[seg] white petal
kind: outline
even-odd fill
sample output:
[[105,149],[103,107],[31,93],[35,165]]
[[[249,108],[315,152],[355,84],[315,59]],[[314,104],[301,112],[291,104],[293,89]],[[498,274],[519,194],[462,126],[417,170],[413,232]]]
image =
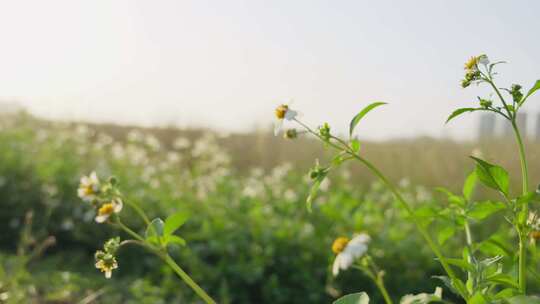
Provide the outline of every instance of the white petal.
[[115,213],[119,213],[122,209],[123,207],[123,203],[121,199],[117,199],[115,202],[114,211]]
[[339,265],[340,269],[345,270],[349,268],[353,263],[354,261],[354,257],[351,255],[345,252],[341,252],[343,253],[340,253],[340,260]]
[[333,275],[336,276],[339,274],[340,262],[340,254],[338,254],[335,259],[333,264],[332,271]]
[[102,223],[106,221],[110,215],[106,214],[108,215],[99,215],[95,217],[95,221],[98,223]]
[[369,235],[365,233],[362,233],[357,235],[348,243],[350,244],[367,243],[370,241],[370,237]]
[[112,274],[112,271],[106,271],[105,273],[105,277],[108,279],[110,279]]
[[284,119],[291,120],[295,118],[296,118],[296,117],[298,113],[299,112],[297,112],[293,110],[289,109],[290,110],[287,110],[285,114]]
[[274,134],[275,136],[279,135],[280,132],[282,128],[283,123],[283,119],[278,119],[275,123],[274,130]]
[[90,181],[93,183],[99,183],[99,180],[96,172],[94,171],[92,171],[90,175]]

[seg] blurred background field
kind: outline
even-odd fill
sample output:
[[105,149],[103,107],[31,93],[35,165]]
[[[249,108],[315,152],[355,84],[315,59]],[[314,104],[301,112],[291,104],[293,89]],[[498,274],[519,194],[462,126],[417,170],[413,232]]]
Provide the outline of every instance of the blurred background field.
[[[162,262],[137,248],[122,249],[119,255],[119,268],[108,281],[93,266],[93,254],[114,231],[108,226],[95,224],[93,210],[76,196],[79,177],[95,170],[101,178],[116,176],[126,197],[142,205],[151,217],[164,216],[180,209],[190,209],[194,214],[179,234],[189,242],[185,248],[170,248],[178,262],[220,303],[327,303],[343,293],[365,290],[377,304],[380,299],[373,284],[358,272],[349,271],[335,279],[329,274],[333,255],[329,247],[335,237],[365,230],[372,236],[371,253],[387,272],[387,287],[395,298],[408,293],[431,291],[440,283],[430,276],[441,274],[441,270],[389,193],[360,167],[352,166],[330,176],[315,204],[313,213],[309,214],[304,206],[310,183],[306,173],[317,157],[323,162],[332,155],[312,139],[302,138],[292,141],[273,136],[268,129],[245,134],[226,134],[203,130],[181,130],[173,128],[150,128],[48,121],[21,113],[1,115],[0,127],[0,303],[198,303],[194,295]],[[459,193],[463,180],[474,167],[468,155],[481,152],[485,158],[501,164],[510,171],[513,191],[519,191],[519,165],[513,141],[501,139],[475,142],[460,142],[427,138],[362,143],[361,153],[381,168],[419,206],[443,206],[446,198],[432,191],[434,187],[442,186]],[[505,219],[495,216],[488,226],[477,232],[479,238],[510,242],[513,236],[497,234]],[[540,179],[540,143],[527,142],[532,180]],[[133,227],[144,227],[127,207],[123,212],[127,224]],[[458,257],[460,253],[452,248],[465,237],[457,233],[444,245]],[[485,244],[484,252],[489,255],[502,249]],[[492,193],[478,190],[477,197],[491,197]]]

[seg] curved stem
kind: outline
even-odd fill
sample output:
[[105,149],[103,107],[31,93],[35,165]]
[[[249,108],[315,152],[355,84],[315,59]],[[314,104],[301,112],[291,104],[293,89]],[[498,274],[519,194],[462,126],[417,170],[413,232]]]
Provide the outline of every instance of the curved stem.
[[[420,223],[414,212],[408,203],[406,202],[397,189],[380,171],[368,161],[359,156],[355,154],[355,158],[361,162],[373,172],[385,185],[393,194],[395,197],[401,204],[408,213],[413,220],[417,228],[427,243],[438,259],[442,266],[445,271],[451,279],[452,281],[456,281],[457,277],[449,265],[447,264],[445,259],[438,247],[431,238],[427,231]],[[459,290],[460,294],[466,299],[468,298],[465,290]],[[455,286],[459,289],[462,287]]]
[[196,294],[208,304],[216,304],[216,302],[196,283],[167,253],[160,254],[160,256],[175,272],[187,285],[191,287]]
[[[345,151],[350,155],[361,162],[377,176],[393,194],[395,197],[405,209],[415,224],[422,236],[428,244],[428,245],[438,259],[443,268],[453,282],[458,280],[456,275],[448,264],[437,246],[431,238],[429,234],[426,230],[420,223],[414,212],[408,203],[406,202],[397,189],[377,168],[368,161],[358,155],[353,151],[350,148],[346,143],[333,136],[331,137],[344,145],[344,147],[339,146],[330,141],[323,138],[317,133],[313,131],[310,127],[298,120],[293,119],[309,132],[334,148],[338,150]],[[467,291],[460,286],[456,286],[457,290],[466,301],[468,298]]]

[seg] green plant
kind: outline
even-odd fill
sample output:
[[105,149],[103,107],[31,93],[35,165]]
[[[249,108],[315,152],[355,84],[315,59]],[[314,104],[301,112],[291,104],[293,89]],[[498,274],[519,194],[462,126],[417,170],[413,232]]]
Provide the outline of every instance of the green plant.
[[111,177],[102,185],[96,173],[92,172],[89,176],[82,176],[78,191],[78,195],[82,200],[91,204],[96,210],[95,222],[100,223],[108,223],[124,231],[134,239],[120,241],[119,237],[110,239],[103,245],[103,250],[99,250],[95,253],[96,267],[105,273],[106,278],[110,278],[114,269],[118,268],[118,263],[116,259],[117,251],[123,246],[130,244],[135,244],[143,247],[163,260],[201,299],[210,304],[215,302],[174,260],[168,253],[168,245],[185,245],[185,240],[174,234],[188,219],[190,213],[184,212],[179,212],[170,216],[164,221],[157,217],[150,221],[144,211],[136,204],[132,202],[128,203],[147,225],[144,237],[134,231],[121,221],[120,213],[123,208],[124,199],[118,188],[116,178]]
[[[531,235],[537,216],[533,213],[529,214],[529,204],[538,200],[538,193],[529,191],[528,171],[524,146],[517,123],[517,113],[528,97],[540,88],[540,79],[525,95],[521,93],[521,86],[515,85],[508,89],[502,89],[512,97],[512,103],[507,103],[493,79],[494,73],[493,68],[501,62],[490,63],[486,54],[471,58],[465,65],[466,74],[461,86],[466,87],[473,83],[488,83],[499,98],[502,105],[496,106],[493,101],[479,97],[480,106],[476,108],[461,108],[451,114],[447,122],[464,113],[476,111],[490,111],[502,116],[510,122],[514,131],[518,147],[522,172],[522,194],[516,198],[510,197],[509,184],[509,175],[502,167],[492,164],[477,157],[471,157],[476,163],[476,169],[467,179],[463,188],[463,195],[457,195],[445,189],[439,189],[448,196],[449,206],[428,206],[414,209],[414,204],[407,200],[393,183],[371,162],[362,155],[360,141],[353,136],[355,128],[369,112],[386,103],[378,102],[370,104],[353,117],[349,125],[348,139],[343,139],[333,134],[329,125],[325,123],[316,130],[299,120],[296,112],[287,105],[281,105],[276,109],[277,125],[276,130],[280,130],[284,120],[295,122],[306,132],[318,139],[327,147],[334,149],[337,153],[328,165],[321,166],[318,161],[309,174],[313,182],[309,195],[306,200],[307,208],[311,213],[312,206],[321,184],[333,170],[350,160],[358,161],[367,168],[390,190],[433,253],[445,272],[446,276],[435,276],[468,303],[519,303],[525,299],[530,303],[536,303],[539,299],[527,295],[527,242]],[[503,269],[502,255],[480,258],[479,251],[482,243],[473,238],[470,222],[480,223],[499,211],[503,211],[518,236],[517,281],[511,271]],[[466,241],[462,248],[462,258],[456,258],[447,256],[441,246],[457,232],[463,231]],[[477,181],[497,191],[504,201],[486,201],[476,202],[472,196]],[[375,282],[387,303],[393,303],[388,296],[382,278],[376,275],[379,271],[373,272],[366,266],[360,269]],[[366,294],[357,294],[340,299],[335,303],[367,303],[369,299]],[[443,301],[438,292],[436,296],[427,296],[423,301],[415,302],[414,297],[402,298],[401,303],[427,303],[431,301]],[[347,265],[352,266],[355,259],[360,259],[360,255],[349,257]],[[438,228],[437,243],[429,232]],[[340,242],[341,238],[336,239],[339,248],[347,248],[346,242]],[[506,250],[507,259],[513,260],[512,250]],[[464,281],[454,267],[466,275]],[[299,134],[299,131],[286,131],[286,134]]]

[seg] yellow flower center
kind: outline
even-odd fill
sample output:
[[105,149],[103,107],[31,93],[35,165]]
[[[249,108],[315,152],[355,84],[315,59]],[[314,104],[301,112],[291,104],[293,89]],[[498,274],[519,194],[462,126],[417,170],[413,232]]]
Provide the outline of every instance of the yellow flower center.
[[100,207],[98,211],[98,215],[109,215],[113,213],[114,211],[114,204],[110,203],[106,203]]
[[332,247],[332,251],[336,254],[338,254],[342,252],[350,241],[348,238],[344,237],[339,237],[333,242]]
[[475,56],[474,56],[470,58],[469,61],[465,63],[465,68],[466,70],[470,70],[474,69],[477,64],[479,60],[479,57]]
[[279,106],[278,106],[275,111],[275,114],[278,119],[282,119],[284,118],[286,113],[288,110],[288,106],[284,104],[283,104]]
[[94,191],[92,186],[90,185],[88,186],[84,186],[83,188],[85,196],[86,195],[90,195],[94,194]]

